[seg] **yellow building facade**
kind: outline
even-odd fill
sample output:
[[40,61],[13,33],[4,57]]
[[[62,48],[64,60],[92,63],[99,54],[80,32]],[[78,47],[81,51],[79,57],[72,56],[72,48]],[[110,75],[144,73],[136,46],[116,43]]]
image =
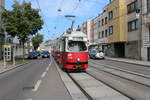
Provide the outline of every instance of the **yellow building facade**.
[[110,2],[106,7],[108,14],[108,16],[109,18],[110,17],[109,12],[112,12],[112,17],[110,20],[108,17],[108,22],[108,27],[112,26],[113,27],[112,31],[114,31],[110,34],[109,34],[108,38],[108,42],[111,43],[121,42],[125,42],[127,41],[126,37],[127,29],[126,17],[127,11],[126,4],[126,0],[114,0]]
[[108,15],[107,17],[108,17],[107,25],[108,29],[108,43],[107,54],[108,56],[117,57],[125,57],[125,45],[127,41],[127,24],[126,20],[127,12],[126,0],[110,0],[109,4],[104,8],[108,11],[106,11]]

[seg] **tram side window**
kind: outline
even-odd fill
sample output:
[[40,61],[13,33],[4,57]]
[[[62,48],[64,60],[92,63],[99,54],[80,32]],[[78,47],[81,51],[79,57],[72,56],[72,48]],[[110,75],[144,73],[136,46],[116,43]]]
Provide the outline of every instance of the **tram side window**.
[[64,41],[60,41],[60,51],[65,51],[65,48]]
[[63,41],[60,41],[60,51],[64,51],[64,48]]
[[68,44],[68,50],[73,52],[77,52],[86,51],[87,49],[87,48],[84,42],[80,41],[70,41]]

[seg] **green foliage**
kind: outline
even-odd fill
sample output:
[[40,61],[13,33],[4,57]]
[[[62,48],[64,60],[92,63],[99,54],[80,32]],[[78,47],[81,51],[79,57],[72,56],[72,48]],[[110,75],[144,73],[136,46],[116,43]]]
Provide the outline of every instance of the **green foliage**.
[[10,10],[6,10],[2,13],[4,24],[4,25],[6,28],[7,33],[14,37],[17,36],[23,43],[29,39],[27,38],[31,35],[34,35],[35,34],[41,29],[43,24],[44,24],[42,18],[41,20],[41,16],[39,14],[39,10],[37,9],[35,9],[31,7],[31,3],[24,2],[21,4],[18,3],[18,2],[14,2],[16,3],[12,6],[13,8],[13,10],[9,11]]
[[32,39],[32,43],[35,51],[43,41],[43,35],[39,34],[35,35]]

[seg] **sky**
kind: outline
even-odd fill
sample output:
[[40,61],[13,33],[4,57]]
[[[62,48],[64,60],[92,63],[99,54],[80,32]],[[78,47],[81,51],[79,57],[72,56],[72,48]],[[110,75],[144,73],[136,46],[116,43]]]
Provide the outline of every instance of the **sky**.
[[[32,7],[35,8],[39,8],[37,1],[39,1],[39,4],[41,9],[40,16],[41,14],[43,21],[44,19],[44,24],[42,29],[37,33],[39,33],[44,35],[44,41],[48,40],[52,40],[57,38],[63,34],[63,32],[71,26],[71,20],[68,20],[70,19],[63,17],[66,15],[72,15],[76,16],[75,21],[75,27],[82,24],[83,23],[88,19],[91,19],[95,17],[102,12],[103,8],[108,4],[109,0],[24,0],[32,3]],[[14,2],[12,1],[14,0],[5,0],[5,8],[9,10],[13,9],[11,7]],[[23,0],[22,0],[18,0],[16,1],[23,2]],[[61,12],[58,12],[58,9],[61,9]]]

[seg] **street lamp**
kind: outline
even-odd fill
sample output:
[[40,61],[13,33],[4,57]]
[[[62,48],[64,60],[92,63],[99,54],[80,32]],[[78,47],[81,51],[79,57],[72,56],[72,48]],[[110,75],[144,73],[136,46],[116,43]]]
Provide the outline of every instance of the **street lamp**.
[[139,19],[140,17],[140,9],[136,9],[136,18]]

